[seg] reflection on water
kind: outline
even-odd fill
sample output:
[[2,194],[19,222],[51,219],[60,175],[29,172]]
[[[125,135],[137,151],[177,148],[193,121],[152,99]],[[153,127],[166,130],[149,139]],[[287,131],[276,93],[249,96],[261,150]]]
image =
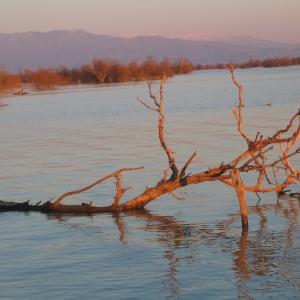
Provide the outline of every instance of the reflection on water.
[[[299,212],[299,200],[284,196],[280,196],[275,204],[249,207],[249,217],[256,216],[259,221],[258,229],[250,232],[243,231],[240,236],[232,234],[233,227],[241,221],[238,213],[233,214],[221,222],[213,224],[207,223],[190,224],[178,220],[176,216],[163,216],[152,213],[146,209],[124,212],[109,213],[119,233],[119,240],[124,247],[131,247],[131,243],[150,244],[146,247],[155,249],[158,245],[162,249],[161,256],[154,260],[165,260],[166,264],[162,273],[149,275],[161,280],[161,288],[157,293],[167,299],[180,296],[189,298],[194,295],[212,297],[215,292],[207,290],[207,285],[216,290],[226,282],[234,286],[222,287],[228,298],[249,299],[255,299],[261,296],[268,298],[296,298],[300,290],[300,281],[299,264],[300,258],[298,218]],[[55,214],[48,214],[49,220],[54,219],[77,230],[87,230],[94,238],[102,233],[101,227],[93,226],[81,223],[72,222],[76,215]],[[223,256],[224,260],[232,259],[225,265],[232,265],[233,274],[228,275],[228,270],[222,270],[226,274],[223,279],[218,278],[215,283],[209,275],[210,266],[219,264],[218,258]],[[286,223],[268,229],[269,215],[273,218],[279,219],[284,218]],[[196,292],[186,289],[186,276],[194,281]],[[136,242],[133,232],[137,230],[141,232],[143,237]],[[92,220],[100,217],[91,215],[86,217]],[[187,273],[189,269],[193,270],[192,274]],[[215,256],[217,260],[213,260],[210,256]],[[145,258],[145,270],[148,263]],[[231,258],[227,254],[232,253]],[[85,218],[85,214],[80,217]],[[236,290],[231,289],[235,286]]]
[[[253,299],[249,296],[256,290],[263,290],[265,295],[271,298],[283,298],[296,297],[300,287],[299,278],[300,278],[299,267],[297,262],[299,253],[299,230],[298,226],[299,200],[292,199],[286,196],[281,196],[276,203],[261,207],[251,207],[251,213],[259,215],[260,221],[260,228],[256,231],[254,236],[249,236],[248,232],[242,232],[241,238],[239,244],[240,249],[234,252],[234,269],[238,275],[238,297],[242,298]],[[268,220],[267,213],[275,213],[277,218],[281,217],[286,218],[286,226],[285,230],[279,231],[272,231],[267,229]],[[256,276],[262,276],[266,278],[264,282],[260,284],[260,286],[253,290],[247,286],[247,282]]]
[[[53,288],[57,287],[61,292],[58,297],[62,299],[81,298],[81,293],[72,285],[76,284],[87,294],[86,298],[93,299],[99,292],[107,298],[117,296],[123,299],[155,298],[159,296],[167,299],[177,297],[192,299],[196,296],[208,298],[248,299],[267,298],[297,298],[300,290],[299,271],[300,252],[299,237],[299,200],[286,197],[279,197],[277,203],[249,207],[249,219],[257,218],[258,226],[256,230],[240,233],[234,229],[239,227],[240,217],[238,212],[219,222],[202,222],[190,223],[183,221],[180,214],[176,216],[166,216],[146,210],[140,210],[99,215],[69,214],[50,213],[45,215],[47,219],[41,220],[43,215],[39,213],[1,213],[1,240],[0,255],[6,259],[2,262],[1,275],[1,299],[38,299],[43,289],[47,294],[46,299],[52,299],[55,295]],[[117,294],[115,289],[131,291],[137,297]],[[50,221],[55,221],[64,226],[58,226]],[[20,291],[15,289],[17,280]],[[11,224],[11,220],[15,221],[15,225]],[[24,228],[18,228],[22,223]]]
[[[300,232],[299,227],[299,199],[265,194],[257,205],[256,195],[247,194],[250,229],[248,233],[241,233],[239,207],[234,191],[220,183],[206,183],[177,191],[177,195],[187,200],[179,201],[167,195],[150,204],[146,210],[96,215],[53,214],[8,212],[0,213],[0,255],[1,259],[0,280],[0,299],[142,299],[172,298],[247,299],[275,298],[282,299],[298,298],[299,293]],[[0,157],[1,163],[0,186],[0,200],[19,201],[30,199],[35,202],[56,198],[67,191],[80,188],[120,168],[145,165],[145,170],[123,175],[123,186],[134,186],[125,194],[124,201],[144,191],[146,185],[153,186],[162,178],[167,162],[157,139],[157,118],[137,103],[136,95],[148,100],[148,91],[145,83],[134,85],[119,85],[88,88],[85,92],[70,88],[61,93],[55,92],[11,98],[8,105],[0,109]],[[196,149],[203,160],[191,166],[190,171],[197,172],[230,160],[242,151],[245,145],[235,130],[236,124],[230,108],[237,104],[237,91],[226,72],[216,70],[171,78],[165,85],[166,136],[180,168]],[[245,129],[250,136],[255,136],[259,129],[265,136],[277,129],[285,127],[289,118],[298,108],[300,67],[268,70],[238,70],[236,75],[244,86],[246,107],[244,111]],[[111,181],[65,202],[70,203],[91,202],[102,207],[111,202],[115,192],[115,182]],[[258,107],[259,103],[271,101],[272,107]]]

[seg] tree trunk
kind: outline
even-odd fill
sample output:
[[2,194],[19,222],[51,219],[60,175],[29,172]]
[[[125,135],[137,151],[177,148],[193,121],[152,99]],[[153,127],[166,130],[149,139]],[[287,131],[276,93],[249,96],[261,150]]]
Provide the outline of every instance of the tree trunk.
[[243,181],[242,181],[239,170],[237,169],[235,170],[230,171],[230,174],[232,179],[233,185],[236,191],[239,202],[240,207],[241,219],[242,223],[242,227],[243,231],[248,231],[248,214],[247,210],[246,199]]

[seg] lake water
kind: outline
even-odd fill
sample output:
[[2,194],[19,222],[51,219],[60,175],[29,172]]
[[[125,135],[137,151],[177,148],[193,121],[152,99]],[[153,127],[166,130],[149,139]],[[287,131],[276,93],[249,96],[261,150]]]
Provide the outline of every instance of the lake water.
[[[300,256],[299,199],[284,197],[279,198],[274,194],[263,195],[259,205],[256,194],[247,193],[250,232],[242,234],[238,202],[234,189],[216,182],[189,186],[174,192],[186,200],[178,201],[169,194],[150,203],[145,210],[88,215],[0,212],[0,258],[0,299],[172,299],[291,299],[300,297]],[[157,184],[167,166],[167,157],[160,145],[157,135],[157,115],[137,102],[137,95],[152,106],[146,83],[137,83],[64,87],[50,91],[32,91],[29,95],[12,97],[6,101],[9,105],[0,108],[0,200],[21,202],[31,199],[32,203],[57,198],[65,192],[81,188],[123,167],[145,166],[145,170],[122,173],[123,187],[131,186],[121,201],[128,200]],[[238,92],[227,70],[208,70],[172,78],[165,83],[165,136],[180,169],[196,149],[202,160],[190,166],[189,171],[195,173],[229,162],[247,148],[245,142],[238,134],[232,108],[238,104]],[[300,67],[236,70],[236,77],[244,90],[244,130],[253,138],[259,130],[265,137],[286,126],[299,107],[300,89]],[[98,206],[111,205],[115,192],[115,183],[112,179],[84,193],[64,199],[63,204],[78,204],[91,201]],[[243,179],[253,184],[256,179],[249,175]],[[152,89],[158,93],[159,83],[155,82]],[[294,164],[298,164],[299,158],[294,158]],[[271,102],[272,106],[260,106]]]

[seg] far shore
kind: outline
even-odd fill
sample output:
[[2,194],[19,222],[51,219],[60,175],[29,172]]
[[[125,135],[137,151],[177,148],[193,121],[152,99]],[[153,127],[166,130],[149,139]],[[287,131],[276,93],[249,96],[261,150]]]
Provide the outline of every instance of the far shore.
[[[114,60],[108,58],[100,59],[93,59],[92,64],[88,65],[84,65],[77,69],[70,70],[63,66],[56,69],[52,68],[40,68],[34,71],[27,69],[19,72],[19,74],[11,74],[2,67],[0,69],[0,99],[12,95],[25,95],[30,91],[35,91],[53,90],[57,87],[61,86],[86,85],[100,84],[102,85],[116,83],[114,84],[140,82],[148,80],[159,80],[164,77],[169,78],[179,74],[188,74],[196,70],[205,70],[222,69],[230,64],[225,64],[219,63],[215,65],[211,64],[206,65],[198,64],[194,65],[192,62],[185,58],[180,58],[172,60],[166,59],[158,62],[152,57],[148,57],[148,59],[141,63],[134,61],[124,65]],[[239,68],[243,69],[250,68],[262,68],[283,67],[296,65],[300,65],[300,57],[292,58],[285,57],[281,58],[268,59],[261,61],[257,59],[242,63],[232,63],[236,69]]]

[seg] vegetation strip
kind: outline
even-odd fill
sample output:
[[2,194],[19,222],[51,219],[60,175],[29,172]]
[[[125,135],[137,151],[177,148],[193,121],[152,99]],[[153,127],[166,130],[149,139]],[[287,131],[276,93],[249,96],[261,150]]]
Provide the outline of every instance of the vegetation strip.
[[[205,65],[199,64],[194,65],[192,62],[185,58],[177,58],[172,61],[166,58],[158,63],[151,55],[150,57],[140,64],[136,59],[127,64],[122,64],[115,60],[107,58],[99,59],[93,59],[92,64],[86,64],[78,68],[74,68],[70,70],[64,66],[57,68],[40,68],[34,71],[27,69],[20,71],[19,74],[11,74],[6,71],[4,67],[0,67],[0,92],[11,90],[21,87],[22,84],[33,84],[36,88],[43,89],[61,85],[86,84],[93,83],[97,84],[108,83],[114,83],[149,80],[162,79],[165,75],[167,79],[177,74],[187,74],[195,70],[223,69],[225,64],[220,63],[215,65],[209,64]],[[292,58],[285,57],[283,58],[267,59],[262,61],[252,59],[248,62],[239,64],[237,63],[231,63],[236,68],[271,67],[276,67],[296,65],[300,65],[300,57]],[[13,94],[24,94],[27,93],[22,90]],[[230,64],[225,65],[229,67]]]

